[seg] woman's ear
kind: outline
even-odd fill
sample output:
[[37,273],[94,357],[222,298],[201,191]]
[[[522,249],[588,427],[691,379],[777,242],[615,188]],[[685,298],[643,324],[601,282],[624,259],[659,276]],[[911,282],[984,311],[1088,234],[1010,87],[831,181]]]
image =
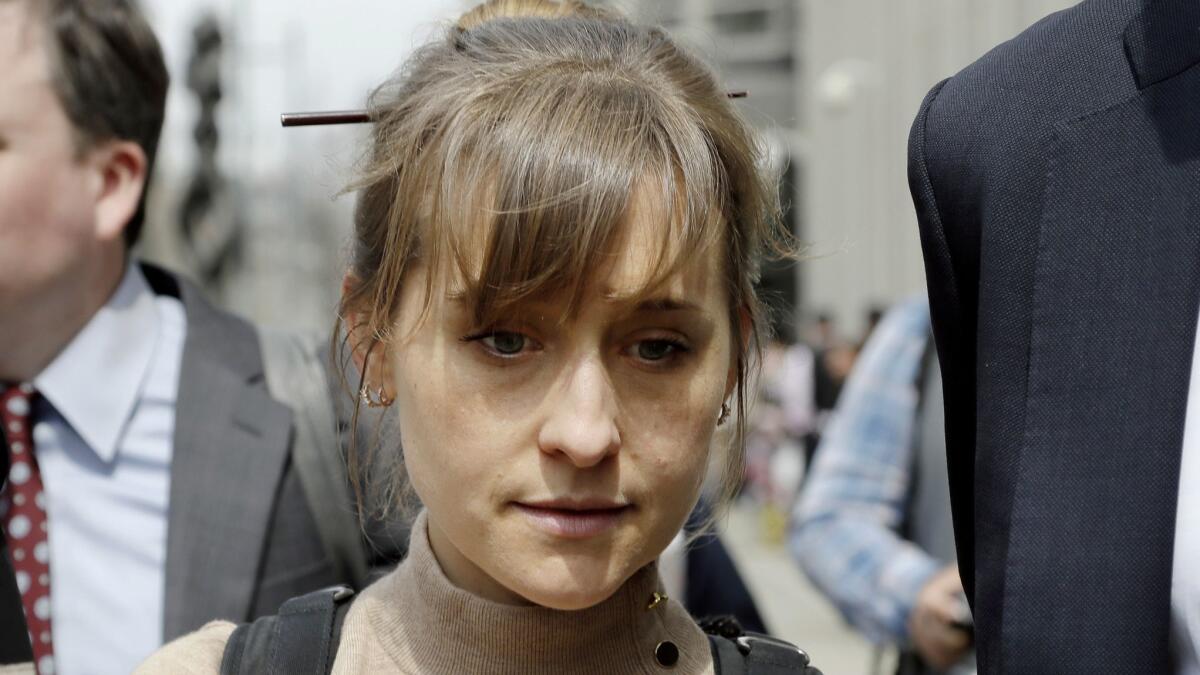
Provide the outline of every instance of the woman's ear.
[[391,377],[390,352],[387,347],[370,328],[370,317],[367,312],[357,309],[357,303],[347,304],[347,299],[353,298],[362,283],[355,274],[348,272],[343,279],[342,292],[344,312],[342,316],[348,349],[360,376],[359,381],[351,383],[368,392],[372,400],[390,401],[395,399],[394,386]]

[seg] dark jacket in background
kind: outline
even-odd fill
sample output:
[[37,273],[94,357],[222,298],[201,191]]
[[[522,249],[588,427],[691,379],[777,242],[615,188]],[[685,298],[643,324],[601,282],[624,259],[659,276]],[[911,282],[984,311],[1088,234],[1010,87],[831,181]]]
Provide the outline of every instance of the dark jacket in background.
[[921,108],[910,138],[909,178],[918,211],[935,331],[944,377],[950,479],[960,566],[975,611],[980,667],[982,673],[1169,673],[1168,640],[1174,528],[1181,448],[1200,289],[1200,5],[1196,0],[1090,0],[1040,22],[932,90]]
[[271,396],[266,387],[258,336],[251,324],[211,306],[193,286],[166,272],[146,265],[142,269],[155,292],[181,298],[188,323],[181,368],[171,473],[164,607],[164,641],[195,630],[214,617],[240,621],[275,612],[287,598],[339,582],[316,530],[316,524],[289,458],[294,412]]

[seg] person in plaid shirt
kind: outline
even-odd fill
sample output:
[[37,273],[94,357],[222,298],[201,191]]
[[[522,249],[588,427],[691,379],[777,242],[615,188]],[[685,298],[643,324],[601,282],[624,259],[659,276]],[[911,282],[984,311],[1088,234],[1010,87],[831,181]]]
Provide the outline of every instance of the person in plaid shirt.
[[947,482],[940,373],[932,353],[928,302],[922,297],[901,302],[889,311],[863,349],[818,449],[805,489],[794,511],[789,540],[791,551],[811,580],[869,640],[901,646],[901,673],[971,672],[969,615],[955,561]]

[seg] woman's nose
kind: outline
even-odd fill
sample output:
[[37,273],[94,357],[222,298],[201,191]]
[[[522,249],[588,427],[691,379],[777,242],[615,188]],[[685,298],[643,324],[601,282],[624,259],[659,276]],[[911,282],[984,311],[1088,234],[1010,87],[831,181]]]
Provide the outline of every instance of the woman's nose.
[[582,360],[567,372],[556,389],[550,393],[548,403],[550,411],[539,433],[538,444],[542,451],[551,454],[561,453],[579,468],[595,466],[619,450],[621,441],[616,422],[617,405],[615,392],[607,372],[600,358],[596,357]]

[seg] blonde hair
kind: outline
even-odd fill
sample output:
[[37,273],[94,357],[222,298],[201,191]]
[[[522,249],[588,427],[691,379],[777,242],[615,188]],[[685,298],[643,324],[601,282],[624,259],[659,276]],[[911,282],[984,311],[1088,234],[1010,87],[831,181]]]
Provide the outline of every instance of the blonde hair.
[[[726,459],[719,506],[735,493],[741,479],[747,380],[759,348],[763,311],[754,289],[762,254],[792,251],[790,237],[780,229],[777,178],[767,173],[761,147],[707,66],[679,47],[659,28],[636,25],[614,13],[576,1],[490,0],[470,11],[440,39],[420,49],[398,74],[376,90],[370,101],[376,125],[359,181],[352,268],[358,282],[342,299],[342,316],[353,310],[363,318],[358,331],[373,343],[392,339],[402,283],[417,261],[428,267],[424,310],[428,311],[436,281],[456,272],[482,326],[531,299],[567,293],[569,312],[577,309],[589,280],[620,236],[637,189],[647,187],[664,195],[666,218],[658,259],[645,289],[653,288],[698,253],[717,247],[723,251],[722,267],[737,358],[736,426]],[[382,474],[386,508],[396,504],[394,489],[408,486],[401,457]],[[377,462],[350,452],[351,475]],[[749,318],[750,333],[743,335],[742,316]]]

